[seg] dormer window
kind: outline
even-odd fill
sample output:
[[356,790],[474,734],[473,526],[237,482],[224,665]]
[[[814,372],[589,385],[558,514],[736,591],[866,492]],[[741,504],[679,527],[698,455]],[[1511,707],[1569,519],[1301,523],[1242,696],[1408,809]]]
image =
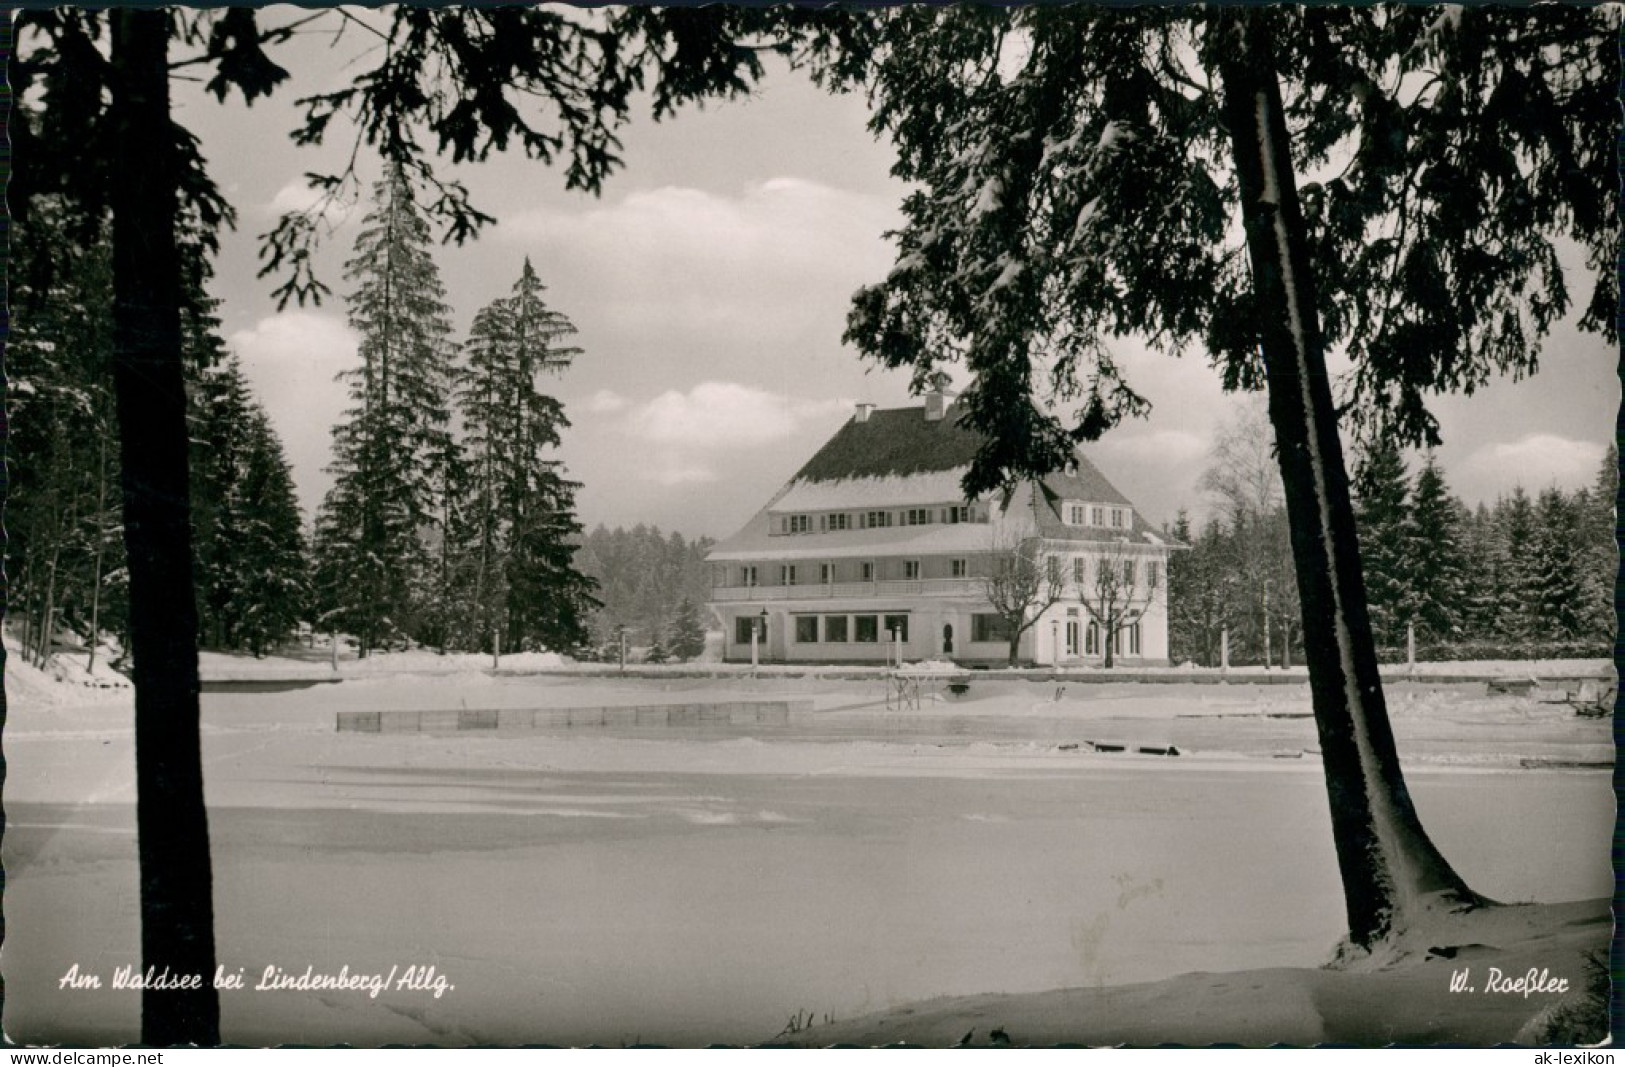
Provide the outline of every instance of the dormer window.
[[864,525],[868,528],[875,528],[888,527],[892,525],[892,514],[888,511],[871,511],[864,514]]
[[1089,510],[1090,514],[1089,521],[1089,525],[1098,527],[1106,525],[1106,508],[1099,506],[1092,506]]
[[845,512],[831,514],[827,516],[827,531],[844,531],[849,529],[850,516]]
[[786,532],[792,534],[802,534],[809,533],[811,529],[811,518],[808,514],[788,516],[786,520]]
[[1075,526],[1081,526],[1085,525],[1085,509],[1083,505],[1071,505],[1068,509],[1069,514],[1068,519],[1068,524]]
[[1122,528],[1127,525],[1127,517],[1128,513],[1125,509],[1115,508],[1111,510],[1111,524],[1113,528]]
[[933,511],[929,508],[916,508],[907,510],[905,514],[905,524],[911,526],[931,524],[933,520]]

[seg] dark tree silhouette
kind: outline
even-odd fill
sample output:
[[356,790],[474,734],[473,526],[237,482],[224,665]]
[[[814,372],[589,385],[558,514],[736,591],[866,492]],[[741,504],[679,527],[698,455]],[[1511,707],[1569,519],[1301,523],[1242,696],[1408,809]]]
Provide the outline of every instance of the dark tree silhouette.
[[169,129],[169,16],[165,11],[111,11],[112,150],[110,204],[113,224],[114,388],[120,429],[125,542],[128,560],[137,775],[137,818],[142,910],[142,959],[145,966],[199,979],[197,988],[144,989],[142,1035],[147,1045],[219,1044],[210,860],[200,752],[196,616],[192,572],[186,403],[181,364],[181,261],[177,240],[179,168],[173,139],[153,133]]
[[[1423,833],[1401,775],[1377,670],[1338,427],[1341,408],[1361,435],[1421,445],[1438,439],[1426,397],[1535,369],[1538,340],[1570,304],[1555,239],[1578,241],[1596,275],[1582,326],[1611,332],[1615,310],[1612,128],[1616,125],[1611,14],[1582,9],[1246,7],[1182,8],[1047,6],[1016,9],[899,9],[878,14],[867,72],[833,77],[835,84],[863,83],[875,104],[873,127],[898,145],[897,176],[911,183],[894,271],[855,297],[846,337],[871,357],[926,381],[942,362],[962,361],[975,378],[959,398],[965,421],[989,438],[964,485],[970,495],[1060,468],[1073,447],[1147,407],[1112,360],[1111,339],[1133,333],[1166,350],[1205,346],[1231,388],[1267,389],[1288,514],[1312,690],[1353,949],[1391,945],[1420,912],[1478,902]],[[1339,344],[1355,366],[1346,393],[1335,401],[1324,353]]]
[[[148,1044],[218,1043],[208,842],[199,755],[196,632],[191,572],[185,408],[179,318],[184,292],[194,291],[232,211],[210,179],[194,137],[171,119],[168,81],[177,67],[210,69],[205,87],[223,102],[236,91],[250,104],[290,78],[266,51],[316,19],[358,20],[350,11],[319,11],[283,17],[245,7],[209,11],[24,9],[9,26],[28,50],[8,54],[14,170],[7,194],[15,225],[26,225],[37,197],[55,193],[72,206],[86,235],[112,214],[114,275],[114,388],[119,418],[136,710],[144,965],[204,977],[201,991],[143,989],[143,1040]],[[357,140],[438,193],[429,213],[455,241],[473,237],[491,218],[473,206],[461,186],[435,177],[432,157],[475,162],[515,145],[544,164],[563,163],[569,187],[595,192],[620,163],[615,129],[629,117],[633,95],[647,90],[657,117],[695,100],[745,93],[761,75],[763,51],[792,52],[791,43],[762,36],[788,27],[831,46],[846,24],[820,29],[814,12],[725,9],[624,9],[608,12],[600,25],[546,8],[395,8],[378,14],[371,29],[388,42],[345,88],[310,98],[296,143],[318,143],[340,115],[352,121]],[[319,298],[325,288],[310,268],[320,226],[309,213],[289,217],[267,237],[265,272],[282,276],[282,300]],[[356,176],[352,169],[315,181],[328,192]],[[190,54],[171,60],[172,43]]]

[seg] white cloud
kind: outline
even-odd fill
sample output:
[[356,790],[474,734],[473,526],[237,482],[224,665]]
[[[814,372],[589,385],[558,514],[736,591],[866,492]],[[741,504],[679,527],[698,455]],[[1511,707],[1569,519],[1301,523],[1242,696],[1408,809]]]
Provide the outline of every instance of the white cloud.
[[1451,480],[1466,499],[1491,499],[1518,486],[1533,491],[1554,485],[1573,489],[1593,482],[1605,451],[1605,442],[1584,441],[1553,434],[1534,433],[1509,441],[1482,446],[1474,451],[1456,468]]
[[1108,435],[1089,449],[1125,462],[1134,462],[1160,466],[1181,466],[1205,462],[1211,443],[1207,438],[1182,430],[1165,429],[1139,433],[1122,432],[1120,436]]
[[706,466],[676,463],[671,463],[663,458],[655,460],[655,465],[645,470],[644,475],[647,479],[665,487],[674,487],[717,482],[720,478],[720,474]]
[[811,422],[831,419],[852,409],[850,400],[812,400],[792,398],[735,382],[707,381],[686,391],[670,390],[629,411],[624,420],[626,431],[648,442],[684,451],[755,447],[791,439]]
[[260,319],[253,327],[234,332],[229,338],[258,397],[262,401],[286,449],[308,516],[326,491],[330,481],[322,471],[329,461],[331,427],[340,420],[347,405],[345,386],[335,380],[336,375],[354,364],[358,343],[356,335],[335,315],[309,310],[293,310]]
[[727,195],[674,185],[639,191],[585,210],[570,206],[542,206],[504,218],[494,231],[495,240],[533,256],[539,266],[560,265],[546,276],[563,306],[581,309],[589,322],[593,303],[607,308],[601,324],[630,335],[656,334],[674,346],[678,340],[719,348],[785,344],[789,337],[810,332],[837,344],[848,298],[856,286],[885,276],[892,254],[882,234],[897,223],[895,204],[888,198],[841,190],[803,179],[773,178]]
[[625,409],[628,403],[627,399],[612,390],[606,389],[600,389],[590,396],[581,406],[584,411],[591,414],[612,414]]
[[824,264],[852,255],[851,239],[855,234],[874,242],[883,268],[890,260],[878,238],[896,219],[894,205],[884,198],[837,189],[804,179],[783,177],[749,185],[731,196],[676,185],[632,192],[621,200],[576,213],[545,206],[502,220],[497,229],[498,238],[510,244],[528,245],[558,241],[596,246],[619,268],[630,261],[699,262],[714,268],[748,261],[785,270],[799,264]]

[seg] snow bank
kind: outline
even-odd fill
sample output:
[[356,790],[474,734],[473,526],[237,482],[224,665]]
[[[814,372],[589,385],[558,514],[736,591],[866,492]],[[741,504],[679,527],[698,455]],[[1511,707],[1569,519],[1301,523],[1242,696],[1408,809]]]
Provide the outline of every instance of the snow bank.
[[[335,671],[329,645],[320,642],[314,650],[285,650],[282,654],[255,657],[243,653],[199,652],[200,674],[205,681],[280,680],[393,677],[403,675],[475,675],[493,668],[493,657],[483,653],[442,653],[426,648],[375,653],[363,659],[342,649]],[[498,664],[504,670],[552,670],[568,666],[572,661],[552,651],[503,654]]]
[[5,691],[9,707],[25,709],[29,707],[128,703],[132,689],[129,680],[111,668],[105,651],[99,653],[93,669],[87,669],[88,654],[81,652],[58,652],[43,669],[23,659],[18,642],[8,632],[5,636]]
[[[1036,993],[947,997],[890,1009],[849,1022],[813,1028],[790,1039],[799,1046],[918,1044],[930,1047],[1000,1044],[1043,1046],[1062,1044],[1117,1045],[1319,1045],[1462,1044],[1482,1047],[1506,1042],[1545,1044],[1569,1037],[1548,1031],[1560,1011],[1599,1014],[1606,1026],[1606,1002],[1586,1003],[1592,960],[1606,950],[1610,926],[1609,900],[1565,904],[1498,906],[1445,918],[1427,932],[1437,940],[1429,954],[1405,965],[1372,972],[1284,967],[1221,973],[1191,973],[1160,981],[1112,987],[1075,988]],[[1523,991],[1535,983],[1542,989],[1533,995]]]

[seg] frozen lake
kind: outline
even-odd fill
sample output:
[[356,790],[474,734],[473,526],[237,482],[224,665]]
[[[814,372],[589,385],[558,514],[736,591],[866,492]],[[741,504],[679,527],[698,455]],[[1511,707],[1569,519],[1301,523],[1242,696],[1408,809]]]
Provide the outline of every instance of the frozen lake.
[[[889,713],[862,683],[654,683],[390,679],[293,693],[207,696],[205,737],[220,961],[251,988],[222,993],[224,1039],[238,1043],[753,1043],[768,1040],[797,1012],[842,1019],[934,995],[1125,983],[1193,971],[1322,963],[1341,929],[1341,898],[1306,693],[1301,687],[1107,687],[1054,702],[1052,686],[990,686],[967,702]],[[106,975],[139,959],[128,708],[18,710],[8,726],[6,1031],[15,1041],[121,1043],[138,1036],[137,993],[56,988],[71,964]],[[1460,687],[1395,687],[1390,698],[1413,792],[1428,830],[1476,890],[1504,901],[1607,896],[1614,799],[1607,771],[1521,769],[1523,757],[1584,762],[1609,746],[1607,726],[1518,698],[1488,698]],[[357,735],[333,731],[335,709],[626,703],[741,695],[812,697],[816,713],[778,729],[557,730],[550,734]],[[263,971],[378,974],[432,965],[454,990],[253,992]],[[1176,742],[1188,756],[1101,756],[1061,745],[1101,738]]]

